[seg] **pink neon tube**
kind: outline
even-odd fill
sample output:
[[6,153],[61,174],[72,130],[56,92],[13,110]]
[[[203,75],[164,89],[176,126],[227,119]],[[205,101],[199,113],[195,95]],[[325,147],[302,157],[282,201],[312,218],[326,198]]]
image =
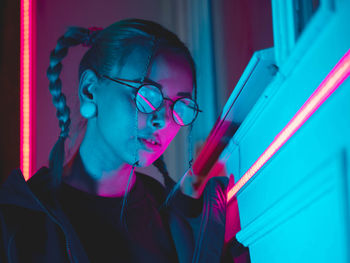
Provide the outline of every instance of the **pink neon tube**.
[[309,98],[285,127],[275,138],[273,141],[263,153],[234,186],[227,192],[227,201],[229,202],[231,199],[256,173],[290,138],[306,121],[328,98],[343,82],[350,74],[350,49],[347,52],[332,70],[320,85]]
[[34,15],[33,0],[21,0],[21,32],[20,39],[21,43],[20,52],[20,102],[21,107],[20,112],[20,167],[23,173],[25,180],[29,178],[32,172],[33,156],[34,153],[32,148],[33,142],[33,130],[35,115],[32,111],[33,103],[33,87],[35,80],[34,74],[33,74],[35,50],[34,51],[35,41],[35,27],[33,24]]

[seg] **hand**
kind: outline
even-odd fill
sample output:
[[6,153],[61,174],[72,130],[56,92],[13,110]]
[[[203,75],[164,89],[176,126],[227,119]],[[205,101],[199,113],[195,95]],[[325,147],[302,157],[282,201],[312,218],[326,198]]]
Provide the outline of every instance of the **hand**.
[[180,184],[180,188],[183,194],[184,194],[191,197],[196,199],[200,198],[204,189],[207,180],[208,180],[205,176],[201,176],[195,175],[193,170],[191,167],[185,174],[181,180]]

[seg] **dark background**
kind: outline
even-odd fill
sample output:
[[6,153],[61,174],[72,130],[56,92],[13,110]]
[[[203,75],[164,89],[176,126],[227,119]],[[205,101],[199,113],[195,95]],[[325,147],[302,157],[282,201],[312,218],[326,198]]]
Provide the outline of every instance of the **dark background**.
[[1,124],[0,143],[0,181],[7,177],[12,169],[19,167],[20,123],[20,90],[19,86],[20,56],[20,1],[10,0],[1,0],[0,3],[0,86],[1,92],[0,115]]
[[[214,47],[217,64],[215,70],[216,88],[217,106],[216,113],[219,113],[227,100],[254,52],[263,49],[273,46],[272,20],[271,9],[271,0],[252,0],[248,1],[234,0],[212,0],[211,5]],[[0,166],[0,183],[8,176],[12,170],[19,167],[20,143],[20,85],[19,81],[20,67],[20,1],[10,0],[0,0],[0,85],[2,93],[1,107]],[[37,1],[38,7],[38,21],[41,21],[41,28],[55,23],[60,32],[54,33],[44,30],[41,35],[41,41],[38,41],[38,48],[42,48],[39,44],[44,37],[49,38],[47,45],[52,49],[58,36],[62,33],[66,23],[73,23],[60,15],[58,20],[47,15],[48,2],[42,1]],[[49,119],[53,119],[54,129],[58,129],[57,121],[54,116],[54,110],[50,99],[42,99],[42,97],[50,96],[46,87],[46,76],[38,66],[38,75],[45,77],[45,89],[37,89],[37,114],[47,113]],[[43,120],[43,116],[37,116],[38,121],[36,131],[41,131],[41,134],[35,134],[41,138],[37,141],[46,146],[45,151],[42,150],[43,146],[37,145],[38,151],[35,158],[42,155],[47,156],[59,133],[43,131],[41,125],[51,126]],[[152,18],[154,11],[147,11],[145,7],[133,11],[134,17],[143,14],[144,18]],[[99,17],[89,15],[84,19],[92,20],[92,24],[100,25],[94,20],[101,21]],[[48,62],[49,51],[45,51],[42,59],[46,69]],[[97,5],[95,1],[87,1],[85,5]],[[85,16],[82,8],[78,15]],[[42,156],[38,163],[36,169],[41,165]],[[73,8],[71,18],[77,11]],[[121,15],[119,10],[116,14],[116,18]],[[60,0],[57,5],[62,5]],[[67,60],[72,58],[71,54]]]

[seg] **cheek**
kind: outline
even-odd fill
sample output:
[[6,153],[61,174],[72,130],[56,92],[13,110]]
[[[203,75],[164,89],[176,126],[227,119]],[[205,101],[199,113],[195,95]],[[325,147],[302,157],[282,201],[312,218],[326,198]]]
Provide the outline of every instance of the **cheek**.
[[169,125],[163,132],[162,134],[165,142],[167,147],[174,138],[176,136],[180,129],[180,126],[176,124],[172,124],[174,125]]
[[117,141],[120,139],[131,136],[131,130],[135,129],[135,109],[131,101],[128,101],[128,99],[123,97],[123,99],[113,99],[112,95],[111,97],[101,100],[98,109],[98,118],[97,118],[100,129],[103,130],[104,135],[111,141]]
[[147,121],[148,116],[145,114],[138,112],[137,115],[138,113],[137,117],[138,121],[138,129],[141,130],[146,128],[147,126],[148,119]]

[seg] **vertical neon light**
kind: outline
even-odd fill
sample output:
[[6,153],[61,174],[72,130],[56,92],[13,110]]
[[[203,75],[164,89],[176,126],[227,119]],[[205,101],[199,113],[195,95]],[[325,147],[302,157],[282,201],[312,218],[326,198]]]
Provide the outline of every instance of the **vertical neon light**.
[[21,0],[21,34],[20,38],[21,42],[20,51],[20,103],[21,106],[20,113],[20,167],[26,180],[29,178],[32,172],[33,156],[33,152],[32,148],[33,144],[33,130],[34,126],[33,97],[34,99],[33,88],[35,81],[34,75],[35,61],[34,57],[35,55],[35,29],[33,21],[34,21],[34,0]]
[[264,152],[235,185],[227,192],[227,200],[229,201],[257,172],[290,138],[305,122],[328,98],[342,83],[350,74],[350,49],[337,64],[320,85],[309,98],[294,116],[291,120],[277,136]]

